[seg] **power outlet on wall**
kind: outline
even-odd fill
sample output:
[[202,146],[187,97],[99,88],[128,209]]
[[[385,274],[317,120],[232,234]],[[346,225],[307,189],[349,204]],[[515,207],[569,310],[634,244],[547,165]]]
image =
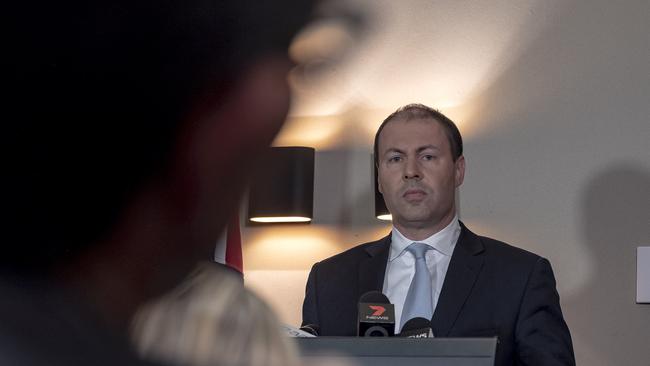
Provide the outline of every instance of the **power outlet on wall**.
[[636,302],[640,304],[642,303],[646,303],[650,304],[650,246],[646,247],[637,247],[637,289]]

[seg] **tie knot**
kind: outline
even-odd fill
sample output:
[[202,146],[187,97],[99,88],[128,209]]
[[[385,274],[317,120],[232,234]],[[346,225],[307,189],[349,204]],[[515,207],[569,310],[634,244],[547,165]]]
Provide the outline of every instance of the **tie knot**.
[[423,243],[414,242],[407,247],[406,250],[410,252],[414,255],[416,259],[419,259],[424,258],[425,252],[432,248],[428,245]]

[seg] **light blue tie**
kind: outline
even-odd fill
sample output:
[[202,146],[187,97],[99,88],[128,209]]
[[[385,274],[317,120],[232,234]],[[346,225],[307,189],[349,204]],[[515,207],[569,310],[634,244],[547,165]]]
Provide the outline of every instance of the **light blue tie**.
[[425,254],[427,250],[432,249],[430,246],[422,243],[413,243],[405,249],[415,256],[415,273],[409,288],[404,305],[401,318],[401,327],[409,320],[416,317],[421,317],[430,320],[433,314],[432,295],[432,284],[430,272],[426,264],[426,259]]

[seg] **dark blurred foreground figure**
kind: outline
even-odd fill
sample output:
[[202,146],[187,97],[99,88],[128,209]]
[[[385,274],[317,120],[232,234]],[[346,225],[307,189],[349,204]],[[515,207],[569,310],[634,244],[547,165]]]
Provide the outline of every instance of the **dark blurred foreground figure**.
[[0,258],[0,364],[31,365],[93,364],[129,365],[139,363],[127,345],[127,324],[138,305],[174,285],[200,259],[210,258],[216,239],[237,202],[256,157],[267,147],[285,119],[290,96],[285,77],[290,65],[285,53],[289,42],[311,13],[311,2],[302,0],[270,1],[163,1],[109,1],[83,2],[23,1],[4,5],[3,79],[2,135],[2,254]]

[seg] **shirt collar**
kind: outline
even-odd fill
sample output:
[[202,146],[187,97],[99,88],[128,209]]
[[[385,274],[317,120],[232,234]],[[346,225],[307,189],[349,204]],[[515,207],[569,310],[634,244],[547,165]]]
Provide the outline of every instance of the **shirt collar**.
[[[456,215],[447,226],[438,232],[423,240],[418,240],[417,242],[427,244],[446,256],[451,256],[457,241],[453,239],[458,237],[457,233],[460,229],[459,219]],[[409,245],[414,242],[414,241],[407,238],[393,226],[391,234],[391,244],[389,260],[390,262],[400,256]]]

